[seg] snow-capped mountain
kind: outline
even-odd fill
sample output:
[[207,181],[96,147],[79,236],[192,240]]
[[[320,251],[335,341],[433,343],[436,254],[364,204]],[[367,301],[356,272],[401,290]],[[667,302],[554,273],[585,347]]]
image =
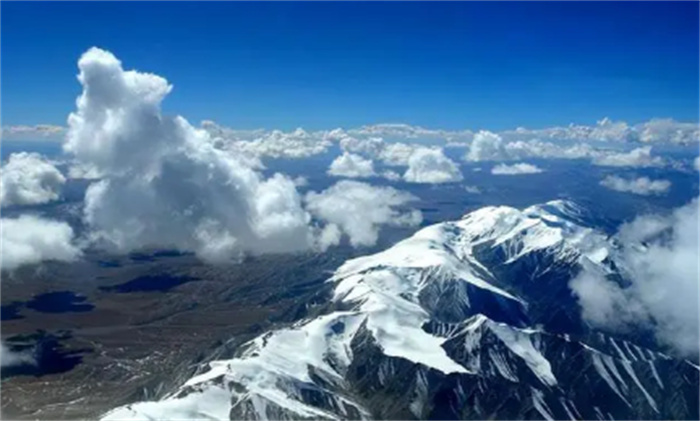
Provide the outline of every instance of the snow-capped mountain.
[[584,266],[615,275],[615,242],[591,226],[586,211],[567,201],[555,201],[521,210],[508,207],[487,207],[465,215],[461,220],[429,226],[383,252],[347,261],[327,280],[332,292],[324,305],[310,307],[305,318],[286,328],[269,331],[243,345],[231,359],[211,361],[201,372],[160,401],[136,403],[110,411],[103,419],[381,419],[457,419],[685,419],[698,417],[699,367],[625,339],[590,330],[581,320],[567,283]]

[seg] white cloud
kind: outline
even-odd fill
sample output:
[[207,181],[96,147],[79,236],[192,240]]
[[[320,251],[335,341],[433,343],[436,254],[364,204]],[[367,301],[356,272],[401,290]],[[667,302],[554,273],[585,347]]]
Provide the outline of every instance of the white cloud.
[[481,194],[481,190],[476,186],[465,185],[464,188],[465,191],[472,194]]
[[465,157],[466,161],[480,161],[501,160],[509,158],[506,152],[502,137],[495,133],[482,130],[477,133],[474,137],[470,147]]
[[68,168],[68,178],[72,179],[76,179],[95,180],[100,179],[102,176],[97,168],[93,166],[81,164],[80,162],[75,162],[70,164]]
[[307,178],[303,176],[299,176],[295,178],[294,177],[293,182],[296,187],[303,187],[308,186],[309,182]]
[[694,168],[698,171],[700,171],[700,156],[699,156],[695,158],[694,163]]
[[647,177],[642,177],[634,179],[627,179],[616,176],[608,176],[600,182],[600,185],[613,190],[641,195],[658,195],[667,193],[671,186],[671,182],[667,180],[652,180]]
[[408,161],[408,168],[403,177],[405,181],[415,183],[425,183],[432,184],[454,182],[462,181],[463,177],[458,167],[453,161],[446,157],[441,149],[435,149],[421,148],[414,151]]
[[353,246],[370,246],[376,244],[379,231],[381,225],[402,226],[417,226],[423,218],[418,210],[402,210],[409,201],[417,200],[413,195],[388,187],[376,187],[365,183],[348,180],[343,180],[321,193],[310,192],[306,195],[307,209],[316,217],[328,224],[325,228],[320,240],[322,247],[335,244],[340,240],[340,232],[345,233]]
[[24,365],[36,365],[36,359],[31,351],[14,351],[9,348],[4,342],[0,342],[0,367],[8,367]]
[[328,172],[328,174],[336,177],[361,178],[371,177],[375,175],[373,163],[372,159],[366,159],[360,156],[347,152],[345,152],[336,158],[330,165]]
[[2,248],[1,262],[3,270],[12,270],[26,264],[34,264],[45,260],[72,261],[80,257],[81,252],[75,243],[73,230],[67,223],[40,218],[29,215],[23,215],[17,218],[1,218],[2,228],[1,232]]
[[8,161],[0,171],[0,202],[3,207],[17,205],[33,205],[46,203],[59,199],[62,187],[66,180],[59,170],[51,163],[39,154],[35,153],[20,152],[10,155]]
[[405,166],[409,165],[409,160],[414,153],[416,151],[420,149],[429,149],[418,144],[398,143],[386,143],[379,153],[378,157],[386,166]]
[[653,119],[643,123],[631,126],[623,121],[613,121],[608,118],[604,118],[592,126],[571,124],[565,127],[553,127],[541,129],[529,129],[521,128],[501,132],[502,136],[509,140],[522,140],[541,139],[603,142],[631,142],[687,144],[697,142],[700,138],[700,131],[697,124],[678,122],[672,119]]
[[[165,79],[156,75],[123,70],[120,62],[109,52],[93,48],[86,52],[79,61],[80,76],[83,92],[77,102],[77,111],[70,115],[65,151],[74,155],[77,164],[96,170],[102,179],[90,185],[85,194],[84,218],[90,231],[89,237],[92,242],[121,251],[152,247],[174,248],[192,251],[205,260],[216,262],[238,257],[246,253],[254,254],[298,251],[333,243],[339,234],[331,225],[350,236],[352,245],[372,243],[380,224],[401,224],[405,215],[391,208],[405,202],[409,196],[391,189],[374,190],[340,183],[323,192],[307,196],[307,204],[316,217],[314,222],[295,186],[301,182],[278,173],[266,179],[258,170],[262,164],[251,154],[245,153],[237,146],[227,147],[229,141],[211,135],[235,136],[209,122],[206,130],[193,127],[182,117],[169,117],[161,114],[160,103],[172,88]],[[288,137],[277,131],[265,136],[260,144],[293,143],[310,141],[317,136],[298,130]],[[342,213],[355,209],[350,216],[326,215],[328,203],[352,202],[353,206],[342,208]],[[326,223],[323,230],[316,226],[317,222]],[[394,219],[382,218],[386,213]]]
[[369,137],[378,137],[399,140],[443,140],[449,142],[464,140],[470,140],[473,136],[473,132],[469,130],[453,131],[437,129],[428,129],[418,126],[413,126],[406,124],[396,124],[386,123],[384,124],[367,125],[359,128],[349,130],[348,133],[354,136]]
[[505,144],[503,157],[511,159],[536,158],[576,159],[588,158],[594,155],[597,151],[589,145],[581,143],[570,145],[562,145],[550,142],[544,142],[537,140],[530,140],[528,141],[516,141]]
[[[417,149],[426,148],[426,146],[416,143],[390,142],[385,142],[383,138],[379,137],[362,137],[350,136],[344,132],[336,129],[331,136],[330,134],[326,137],[337,139],[342,150],[378,160],[388,166],[407,166],[409,158]],[[368,131],[364,134],[374,134],[374,131]]]
[[80,76],[83,92],[77,102],[78,110],[69,116],[69,128],[65,149],[83,165],[96,168],[102,176],[102,180],[91,185],[85,194],[85,219],[92,231],[92,238],[123,251],[147,247],[172,247],[196,252],[202,258],[214,261],[224,260],[244,253],[283,252],[308,248],[312,243],[309,215],[302,207],[301,199],[291,179],[278,173],[267,179],[257,172],[246,157],[217,149],[207,131],[194,128],[182,117],[172,118],[161,114],[160,103],[173,87],[166,80],[156,75],[123,70],[119,61],[109,52],[93,48],[86,52],[79,61]]
[[64,127],[45,124],[41,124],[37,125],[31,126],[26,125],[6,126],[2,127],[1,134],[3,140],[40,140],[61,141],[66,129]]
[[647,143],[663,143],[688,144],[700,141],[700,126],[696,123],[684,123],[678,122],[672,119],[653,119],[639,125],[635,129],[639,134],[639,141]]
[[217,148],[231,151],[235,153],[241,153],[258,158],[268,157],[275,158],[298,159],[305,158],[323,153],[329,148],[332,142],[321,134],[310,133],[301,128],[288,132],[278,130],[266,131],[261,129],[251,130],[235,130],[220,126],[211,121],[206,120],[202,122],[201,127],[209,134]]
[[594,165],[602,166],[625,167],[645,167],[664,166],[664,160],[660,157],[651,155],[652,146],[646,146],[644,147],[636,148],[627,152],[617,152],[599,153],[593,160]]
[[390,170],[385,170],[387,171],[382,172],[381,176],[390,181],[398,181],[402,179],[401,175],[398,173],[394,171]]
[[495,175],[512,175],[531,174],[540,173],[544,171],[534,165],[525,163],[516,163],[511,165],[501,164],[497,165],[492,168],[491,173]]
[[700,251],[698,247],[698,200],[694,199],[691,203],[676,210],[669,216],[648,215],[639,217],[632,222],[621,227],[617,236],[622,246],[616,260],[631,282],[628,286],[622,286],[605,278],[604,274],[590,266],[569,284],[579,299],[584,318],[596,326],[614,329],[626,329],[632,326],[652,326],[658,340],[671,346],[683,355],[697,356],[700,341],[698,308],[699,282],[698,258]]
[[337,139],[340,147],[343,151],[346,151],[367,156],[378,157],[379,155],[386,145],[382,138],[375,137],[365,138],[358,138],[349,136],[343,133],[331,132],[328,137]]
[[207,131],[213,139],[220,139],[224,141],[253,140],[261,137],[269,132],[261,128],[249,130],[244,130],[234,129],[222,126],[211,120],[203,120],[200,124],[201,128]]
[[278,130],[274,130],[265,136],[256,139],[250,142],[240,142],[244,148],[249,148],[261,156],[269,156],[275,158],[286,158],[295,159],[304,158],[323,153],[331,146],[331,142],[323,139],[307,132],[300,128],[298,128],[292,132],[286,133]]

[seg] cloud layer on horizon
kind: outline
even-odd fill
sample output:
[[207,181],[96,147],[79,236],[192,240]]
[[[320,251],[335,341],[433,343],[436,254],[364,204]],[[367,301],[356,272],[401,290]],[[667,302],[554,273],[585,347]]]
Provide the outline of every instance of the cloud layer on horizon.
[[[283,156],[289,153],[281,146],[292,145],[296,142],[312,149],[320,146],[312,144],[309,140],[330,139],[334,136],[342,135],[359,138],[380,138],[393,142],[406,141],[410,142],[423,141],[434,142],[457,146],[471,143],[484,129],[475,131],[470,129],[456,130],[432,129],[414,125],[399,123],[382,123],[347,129],[340,128],[309,132],[299,128],[291,132],[269,129],[238,130],[224,127],[211,120],[206,120],[201,122],[201,127],[209,132],[213,138],[219,138],[224,141],[236,141],[258,143],[249,147],[260,146],[272,155]],[[574,124],[536,129],[530,129],[522,127],[495,132],[507,142],[536,140],[561,142],[565,141],[601,143],[647,143],[692,144],[700,141],[700,127],[698,123],[677,121],[671,118],[654,118],[636,125],[604,118],[592,125]],[[2,127],[2,137],[9,140],[27,140],[48,139],[60,141],[68,128],[49,124],[37,125],[11,125]],[[295,138],[290,143],[285,140]]]

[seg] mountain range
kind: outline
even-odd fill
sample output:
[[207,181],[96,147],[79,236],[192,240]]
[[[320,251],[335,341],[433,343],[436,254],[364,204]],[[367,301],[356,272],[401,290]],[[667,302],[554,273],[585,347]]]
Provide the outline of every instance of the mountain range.
[[345,261],[329,278],[312,301],[301,304],[296,322],[267,331],[236,348],[234,352],[203,364],[195,375],[157,401],[138,402],[111,410],[104,419],[373,419],[698,419],[700,371],[697,362],[676,357],[655,342],[651,334],[643,329],[622,333],[593,328],[585,321],[569,283],[583,270],[597,272],[613,282],[630,282],[618,257],[622,244],[600,227],[605,223],[571,201],[558,200],[520,210],[504,206],[490,206],[471,212],[459,220],[430,225],[382,252]]

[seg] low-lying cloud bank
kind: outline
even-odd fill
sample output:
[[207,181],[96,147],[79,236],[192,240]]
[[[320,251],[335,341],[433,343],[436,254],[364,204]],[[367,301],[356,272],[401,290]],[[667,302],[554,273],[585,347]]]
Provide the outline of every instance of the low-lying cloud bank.
[[660,195],[668,192],[671,186],[671,182],[667,180],[652,180],[647,177],[642,177],[631,179],[627,179],[617,176],[606,176],[600,183],[600,185],[615,191],[632,193],[634,194],[647,196],[652,195]]
[[82,253],[75,240],[73,230],[67,223],[50,220],[29,215],[23,215],[17,218],[1,218],[2,227],[0,239],[2,243],[2,252],[0,264],[3,270],[13,270],[23,265],[38,263],[45,260],[68,261],[73,261],[79,258]]
[[65,183],[66,179],[54,165],[39,154],[33,153],[22,152],[12,154],[0,170],[0,203],[2,207],[20,205],[35,205],[47,203],[59,199],[62,187]]
[[611,152],[607,154],[600,153],[593,155],[593,164],[599,166],[622,167],[636,167],[640,168],[647,167],[659,167],[664,165],[664,160],[660,157],[655,157],[651,155],[651,146],[644,147],[636,148],[627,152]]
[[526,163],[517,163],[511,165],[501,164],[494,166],[490,172],[494,175],[516,175],[533,174],[542,173],[543,170],[534,165]]
[[642,216],[621,227],[617,236],[622,246],[617,257],[632,284],[623,286],[606,278],[604,274],[592,267],[584,271],[569,284],[577,296],[585,319],[595,326],[619,330],[624,330],[637,326],[652,326],[658,340],[676,349],[680,354],[697,357],[700,342],[698,304],[700,271],[698,258],[700,251],[698,246],[699,214],[698,198],[667,216],[655,215]]
[[32,352],[28,351],[14,351],[3,342],[0,342],[0,367],[10,367],[24,365],[36,365],[36,359]]

